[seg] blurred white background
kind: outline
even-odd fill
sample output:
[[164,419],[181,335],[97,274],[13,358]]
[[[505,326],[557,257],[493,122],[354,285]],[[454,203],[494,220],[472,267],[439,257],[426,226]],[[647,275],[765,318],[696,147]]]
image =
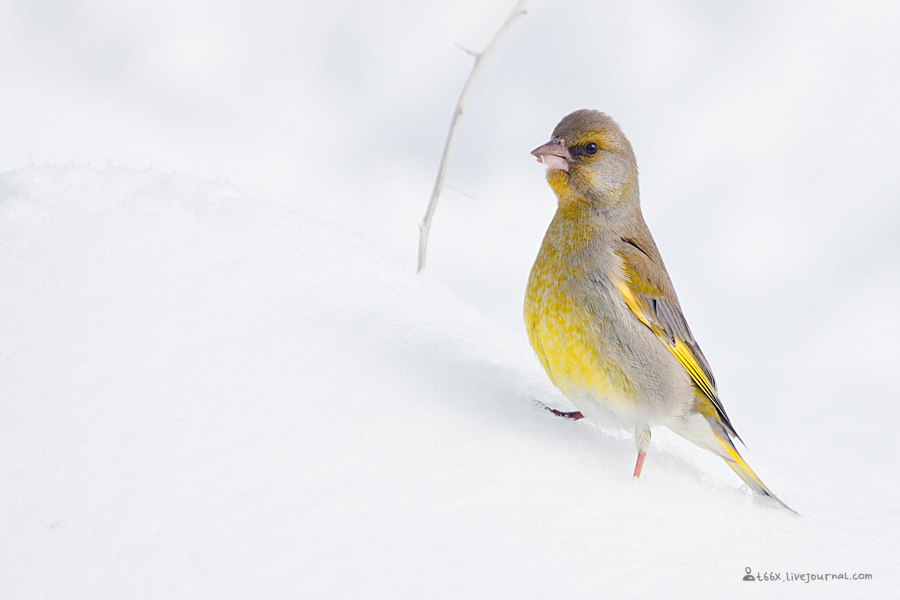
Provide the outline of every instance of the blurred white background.
[[[524,341],[520,314],[524,281],[556,203],[529,151],[546,140],[560,117],[577,108],[600,108],[618,119],[640,160],[643,207],[694,330],[714,368],[727,406],[743,437],[759,447],[769,435],[796,451],[785,463],[814,461],[819,444],[844,445],[848,463],[832,466],[846,483],[883,478],[859,459],[874,452],[900,457],[892,423],[900,413],[895,377],[900,320],[894,304],[900,293],[900,110],[900,4],[886,1],[843,2],[759,1],[753,3],[534,1],[486,66],[461,124],[448,182],[456,191],[445,192],[433,226],[427,273]],[[453,107],[472,60],[453,44],[481,49],[511,7],[514,0],[439,2],[317,2],[0,0],[0,169],[73,161],[141,168],[147,166],[210,178],[226,178],[253,196],[334,222],[374,242],[414,270],[417,236]]]

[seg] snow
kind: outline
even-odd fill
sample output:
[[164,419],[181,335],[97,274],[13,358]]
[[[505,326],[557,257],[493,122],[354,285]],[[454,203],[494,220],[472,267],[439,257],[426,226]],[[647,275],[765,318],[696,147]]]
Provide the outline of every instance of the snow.
[[[23,167],[0,174],[0,482],[0,598],[446,598],[747,597],[886,597],[896,589],[900,488],[891,473],[898,457],[894,441],[843,445],[821,442],[857,430],[854,405],[825,406],[814,416],[815,430],[796,423],[792,438],[765,432],[764,403],[742,407],[755,432],[738,427],[750,445],[747,458],[773,490],[802,514],[801,518],[751,495],[719,460],[662,431],[656,434],[641,481],[630,480],[635,448],[627,435],[553,417],[540,404],[566,407],[523,341],[472,308],[429,276],[419,276],[363,237],[219,181],[138,168],[71,165]],[[872,573],[871,581],[742,582],[745,566],[757,572]]]
[[[472,60],[454,45],[479,50],[508,12],[514,0],[460,0],[451,3],[156,0],[1,0],[0,10],[0,599],[239,597],[554,597],[891,597],[899,587],[898,465],[897,339],[900,334],[900,202],[900,4],[880,0],[754,3],[529,1],[527,11],[487,62],[466,108],[431,236],[426,274],[415,277],[416,238],[453,107]],[[728,412],[748,446],[746,459],[801,518],[753,498],[721,461],[658,430],[640,482],[631,481],[634,443],[622,433],[553,418],[540,403],[566,408],[529,349],[520,317],[524,284],[555,201],[531,155],[563,115],[579,107],[605,110],[621,124],[639,157],[643,208],[692,328],[712,365]],[[744,583],[744,568],[755,572],[872,573],[869,582]]]

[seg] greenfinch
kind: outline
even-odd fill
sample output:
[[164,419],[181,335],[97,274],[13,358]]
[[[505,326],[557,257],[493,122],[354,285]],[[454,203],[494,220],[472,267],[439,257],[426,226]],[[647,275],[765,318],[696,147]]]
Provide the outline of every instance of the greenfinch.
[[634,432],[638,452],[633,477],[640,476],[654,426],[664,426],[697,445],[721,457],[752,490],[785,506],[745,462],[733,443],[739,437],[720,400],[711,368],[690,330],[663,261],[641,212],[636,160],[630,142],[609,115],[593,110],[579,110],[563,118],[553,131],[550,141],[531,151],[546,166],[546,178],[558,199],[557,210],[548,228],[528,279],[523,312],[529,340],[547,375],[579,411],[555,414],[618,424]]

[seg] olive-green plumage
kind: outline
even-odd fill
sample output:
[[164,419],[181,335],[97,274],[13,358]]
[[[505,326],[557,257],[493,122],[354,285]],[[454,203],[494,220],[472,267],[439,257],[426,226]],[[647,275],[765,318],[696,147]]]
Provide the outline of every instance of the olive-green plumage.
[[637,168],[632,146],[614,121],[599,111],[579,110],[565,117],[553,131],[550,142],[532,151],[547,167],[547,178],[558,199],[558,209],[550,224],[529,277],[525,301],[525,320],[530,341],[549,378],[586,417],[600,421],[613,421],[634,432],[639,453],[634,475],[639,477],[653,426],[666,426],[692,442],[719,455],[754,491],[779,501],[740,456],[732,441],[739,438],[721,403],[712,371],[688,326],[659,251],[641,213]]

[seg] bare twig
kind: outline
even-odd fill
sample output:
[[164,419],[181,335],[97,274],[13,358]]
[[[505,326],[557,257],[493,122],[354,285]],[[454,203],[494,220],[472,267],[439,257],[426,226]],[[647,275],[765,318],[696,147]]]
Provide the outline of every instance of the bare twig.
[[478,53],[457,43],[454,43],[454,46],[462,51],[476,59],[478,58]]
[[450,152],[455,139],[457,126],[464,109],[474,82],[480,73],[486,60],[495,49],[517,18],[525,14],[525,0],[518,0],[504,22],[481,52],[475,53],[463,48],[464,51],[473,56],[474,62],[469,75],[462,89],[456,105],[445,142],[442,156],[429,203],[424,217],[419,227],[420,231],[418,254],[417,272],[421,272],[425,265],[427,245],[430,228],[437,202],[443,189],[448,165]]
[[452,185],[447,184],[443,187],[447,190],[455,192],[467,198],[472,199],[477,199],[475,195],[465,191]]

